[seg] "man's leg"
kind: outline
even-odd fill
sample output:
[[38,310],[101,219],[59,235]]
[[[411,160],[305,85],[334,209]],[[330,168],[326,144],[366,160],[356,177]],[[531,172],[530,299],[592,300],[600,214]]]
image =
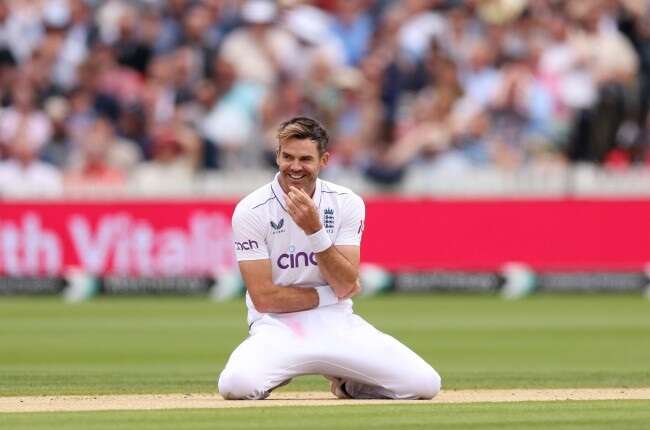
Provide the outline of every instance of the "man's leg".
[[248,337],[234,350],[219,377],[218,384],[219,392],[225,399],[234,400],[259,400],[267,398],[273,389],[288,382],[292,378],[283,371],[282,361],[288,354],[286,348],[279,349],[281,344],[286,343],[285,335],[278,327],[262,327],[256,329],[254,334]]
[[394,338],[377,330],[357,315],[349,315],[348,329],[334,338],[326,337],[327,350],[324,354],[320,371],[332,381],[332,390],[338,397],[367,398],[417,399],[431,399],[441,390],[441,379],[438,373],[418,355]]
[[218,380],[218,388],[221,395],[226,399],[234,400],[241,399],[255,400],[267,398],[272,390],[289,382],[293,377],[304,373],[303,359],[294,336],[287,330],[277,326],[269,326],[261,322],[253,330],[252,334],[239,345],[231,355]]

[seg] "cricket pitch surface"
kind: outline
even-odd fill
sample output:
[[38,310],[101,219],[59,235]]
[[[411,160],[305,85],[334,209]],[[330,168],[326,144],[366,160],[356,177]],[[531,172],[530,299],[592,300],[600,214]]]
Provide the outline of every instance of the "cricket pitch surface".
[[217,394],[158,394],[62,396],[32,396],[0,397],[0,413],[33,412],[92,411],[111,410],[144,410],[218,408],[299,406],[338,406],[362,404],[366,405],[391,403],[398,404],[425,404],[497,402],[611,400],[650,400],[650,388],[591,388],[589,389],[526,389],[444,390],[434,399],[429,401],[415,400],[339,400],[328,392],[276,392],[264,401],[227,401]]

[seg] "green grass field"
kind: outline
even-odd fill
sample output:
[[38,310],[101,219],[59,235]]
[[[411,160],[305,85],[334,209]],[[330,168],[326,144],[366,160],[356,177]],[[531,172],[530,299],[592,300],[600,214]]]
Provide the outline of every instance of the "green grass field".
[[[441,373],[445,389],[575,387],[650,387],[650,302],[638,296],[536,296],[512,303],[493,296],[430,296],[386,296],[356,301],[356,311],[379,328],[397,337],[418,352]],[[104,298],[77,305],[65,304],[58,298],[4,298],[0,298],[0,396],[30,395],[215,392],[215,380],[232,350],[246,335],[244,302],[214,303],[202,298]],[[310,409],[286,407],[233,410],[195,410],[187,411],[0,414],[0,428],[64,428],[105,429],[117,424],[131,428],[230,428],[330,428],[341,422],[356,423],[348,428],[458,428],[487,429],[497,428],[635,429],[650,428],[650,401],[605,401],[466,405],[422,405],[319,407]],[[326,380],[318,377],[297,378],[286,390],[327,390]],[[272,418],[273,425],[260,425]]]

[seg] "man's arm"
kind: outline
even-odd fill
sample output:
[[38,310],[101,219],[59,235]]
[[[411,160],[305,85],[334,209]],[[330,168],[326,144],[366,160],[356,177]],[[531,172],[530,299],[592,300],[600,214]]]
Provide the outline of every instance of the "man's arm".
[[[314,308],[320,304],[320,297],[316,288],[302,288],[274,285],[272,281],[272,268],[269,251],[264,236],[264,223],[251,211],[244,205],[238,205],[233,214],[232,222],[235,251],[238,260],[241,273],[250,296],[256,309],[263,313],[275,313],[299,311]],[[329,287],[319,287],[324,303],[330,304],[337,300],[335,295]]]
[[[348,298],[360,291],[359,274],[360,246],[337,246],[333,245],[315,255],[321,273],[339,298]],[[298,226],[300,226],[307,235],[311,235],[322,229],[320,218],[316,207],[313,201],[304,191],[292,186],[286,197],[287,210]]]
[[359,275],[360,247],[356,246],[337,246],[333,245],[322,252],[315,254],[318,265],[322,275],[336,293],[339,298],[348,298],[360,291]]
[[314,308],[319,305],[319,296],[315,288],[288,286],[280,286],[273,284],[272,279],[271,262],[267,259],[262,260],[256,260],[240,261],[239,265],[246,287],[255,307],[259,312],[266,313],[280,313],[300,311]]
[[247,289],[255,307],[259,311],[265,313],[278,313],[299,311],[338,303],[338,298],[330,286],[318,286],[311,288],[296,286],[282,286],[274,285],[272,279],[272,268],[269,251],[264,236],[264,223],[243,205],[238,205],[233,214],[232,222],[236,256],[239,261],[239,266]]

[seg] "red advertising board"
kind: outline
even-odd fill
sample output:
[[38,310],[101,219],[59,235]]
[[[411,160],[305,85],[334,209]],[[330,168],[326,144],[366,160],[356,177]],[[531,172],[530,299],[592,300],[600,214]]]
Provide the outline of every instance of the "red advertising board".
[[[650,201],[640,200],[505,200],[443,200],[366,199],[367,213],[361,260],[393,269],[443,269],[494,270],[509,262],[523,262],[541,270],[565,269],[588,270],[641,270],[650,260]],[[80,267],[92,273],[134,276],[166,276],[207,274],[235,265],[230,228],[230,219],[235,201],[212,202],[198,200],[194,201],[130,202],[0,202],[0,274],[16,276],[53,275],[62,273],[69,267]]]
[[523,262],[539,270],[642,270],[650,261],[650,200],[486,200],[430,201],[381,200],[367,202],[366,234],[364,238],[363,260],[382,262],[386,267],[425,269],[436,268],[494,270],[509,262]]
[[0,273],[19,276],[63,273],[69,267],[79,267],[95,274],[113,274],[129,276],[167,276],[209,274],[216,269],[234,266],[231,235],[230,220],[234,204],[230,202],[121,202],[0,203]]

